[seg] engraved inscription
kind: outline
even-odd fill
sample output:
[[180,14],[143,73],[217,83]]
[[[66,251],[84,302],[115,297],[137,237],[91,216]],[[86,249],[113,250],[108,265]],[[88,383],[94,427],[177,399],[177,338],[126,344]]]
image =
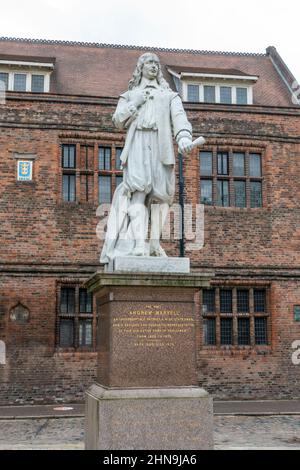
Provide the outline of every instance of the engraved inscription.
[[116,333],[131,340],[130,343],[135,347],[175,347],[175,337],[192,331],[194,327],[194,318],[189,314],[183,314],[179,311],[174,309],[167,309],[159,305],[147,305],[142,309],[132,309],[122,316],[113,320],[113,328]]

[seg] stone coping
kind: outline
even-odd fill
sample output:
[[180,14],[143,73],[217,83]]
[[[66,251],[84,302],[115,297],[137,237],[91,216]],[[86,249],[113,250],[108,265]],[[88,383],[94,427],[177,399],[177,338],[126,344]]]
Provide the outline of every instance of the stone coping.
[[128,399],[126,400],[143,399],[187,399],[208,398],[211,396],[205,390],[199,387],[192,386],[167,388],[140,388],[126,389],[108,388],[98,384],[94,384],[87,390],[87,394],[97,399],[106,400],[121,400]]
[[147,286],[158,287],[185,287],[194,288],[209,287],[211,279],[215,276],[212,271],[207,271],[203,273],[178,274],[160,273],[122,273],[118,272],[110,273],[98,271],[85,282],[84,286],[90,291],[96,291],[104,287],[131,286],[139,286],[143,287]]

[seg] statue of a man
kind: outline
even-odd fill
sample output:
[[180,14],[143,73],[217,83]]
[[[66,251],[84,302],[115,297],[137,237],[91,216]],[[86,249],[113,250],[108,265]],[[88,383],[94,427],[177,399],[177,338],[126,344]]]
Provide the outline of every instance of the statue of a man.
[[[152,53],[145,53],[139,58],[127,91],[121,95],[113,119],[114,123],[119,130],[127,129],[126,141],[121,157],[123,169],[123,181],[115,191],[108,223],[106,237],[100,260],[103,264],[118,256],[166,256],[165,252],[160,245],[161,232],[175,193],[175,160],[172,133],[178,144],[180,153],[187,153],[192,147],[192,129],[185,112],[179,95],[171,90],[167,82],[163,77],[158,57]],[[151,219],[150,236],[150,243],[147,242],[149,214]]]

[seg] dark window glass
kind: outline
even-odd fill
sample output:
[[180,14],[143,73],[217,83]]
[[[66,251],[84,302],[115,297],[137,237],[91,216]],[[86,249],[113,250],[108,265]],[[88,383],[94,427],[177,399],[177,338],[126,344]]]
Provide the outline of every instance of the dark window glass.
[[109,176],[101,176],[100,174],[99,179],[99,203],[110,203],[111,201],[111,177]]
[[73,320],[67,319],[69,320],[63,319],[60,320],[59,339],[59,346],[62,347],[73,347],[74,345],[74,324]]
[[32,75],[31,91],[34,92],[44,92],[44,75]]
[[75,175],[64,174],[63,177],[63,200],[69,202],[74,202],[76,199],[76,184]]
[[4,90],[8,90],[9,76],[9,74],[7,73],[0,73],[0,82],[2,82],[4,84],[1,89],[3,90],[3,86],[4,86]]
[[80,301],[80,313],[87,313],[91,314],[92,312],[92,293],[87,292],[87,290],[85,289],[80,289],[79,293]]
[[215,87],[213,86],[204,86],[204,102],[209,103],[215,103],[216,99],[215,94]]
[[255,318],[255,343],[258,345],[266,345],[268,344],[267,325],[267,318]]
[[116,149],[116,169],[119,170],[121,169],[121,162],[120,158],[123,150],[123,148],[119,147],[117,148]]
[[257,313],[265,313],[266,311],[266,291],[263,289],[255,289],[254,292],[254,312]]
[[261,177],[262,173],[261,166],[261,154],[251,153],[249,155],[249,173],[251,177]]
[[229,171],[228,162],[228,153],[226,152],[218,152],[217,157],[217,171],[219,175],[228,175],[228,169]]
[[204,204],[208,205],[212,205],[212,180],[201,180],[201,203]]
[[74,314],[75,312],[75,288],[67,288],[67,287],[61,289],[60,310],[61,314]]
[[262,184],[261,182],[251,181],[250,184],[250,207],[253,208],[258,207],[262,207]]
[[221,318],[220,322],[221,338],[221,345],[232,345],[233,343],[233,336],[232,319],[227,319]]
[[216,343],[216,322],[215,318],[206,318],[208,319],[204,319],[203,323],[204,333],[204,344],[207,345],[215,345]]
[[228,181],[220,180],[218,180],[217,183],[217,205],[226,207],[229,206],[229,185]]
[[74,145],[62,145],[62,167],[64,168],[68,168],[72,169],[76,167],[76,146]]
[[99,147],[99,170],[111,170],[111,148],[109,147]]
[[230,87],[225,87],[221,86],[220,89],[220,103],[229,104],[233,103],[232,102],[232,88]]
[[80,320],[79,323],[79,346],[81,347],[88,346],[92,346],[92,321],[84,320]]
[[117,175],[116,178],[116,187],[118,187],[123,181],[123,176],[119,175]]
[[18,73],[14,74],[14,91],[26,91],[26,74],[16,74]]
[[245,154],[243,153],[233,153],[233,176],[244,176],[245,174]]
[[215,311],[215,289],[203,289],[202,293],[203,297],[202,302],[202,306],[203,314],[212,313],[216,312]]
[[201,175],[212,175],[212,152],[200,152],[200,171]]
[[223,313],[232,313],[232,290],[228,289],[220,289],[220,312]]
[[173,78],[176,90],[180,95],[181,97],[182,93],[182,84],[181,80],[177,77],[173,76]]
[[248,318],[238,318],[238,344],[241,345],[250,345],[250,319]]
[[188,85],[188,101],[193,102],[199,102],[199,86],[197,85]]
[[235,199],[235,206],[238,207],[242,208],[246,207],[246,185],[245,181],[234,181]]
[[238,289],[237,292],[237,312],[240,313],[249,313],[249,291],[245,289]]
[[237,104],[243,105],[247,104],[247,88],[237,87],[236,90],[236,100]]

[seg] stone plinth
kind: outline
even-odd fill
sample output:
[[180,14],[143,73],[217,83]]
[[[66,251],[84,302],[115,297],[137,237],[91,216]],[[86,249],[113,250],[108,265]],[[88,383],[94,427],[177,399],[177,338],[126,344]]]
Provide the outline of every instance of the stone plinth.
[[151,257],[142,257],[132,256],[130,257],[117,257],[108,265],[107,272],[122,272],[143,273],[147,272],[156,273],[175,273],[190,274],[190,259],[188,258]]
[[195,307],[195,295],[201,287],[210,285],[208,276],[194,275],[123,274],[97,273],[87,284],[96,297],[97,308],[99,317],[99,338],[98,383],[110,387],[167,387],[193,385],[197,385],[195,330],[196,317],[197,313]]
[[97,383],[87,392],[86,437],[86,447],[90,449],[203,449],[212,448],[212,408],[211,399],[205,391],[198,387],[196,360],[197,349],[196,338],[196,316],[199,315],[195,301],[200,288],[210,286],[211,274],[178,274],[98,272],[85,284],[96,298],[98,320],[98,345],[99,349]]
[[168,450],[189,450],[212,449],[213,443],[212,399],[203,389],[191,387],[171,389],[142,389],[120,390],[108,389],[94,384],[87,392],[86,407],[86,449],[91,450],[97,449],[106,450],[149,450],[153,449]]

